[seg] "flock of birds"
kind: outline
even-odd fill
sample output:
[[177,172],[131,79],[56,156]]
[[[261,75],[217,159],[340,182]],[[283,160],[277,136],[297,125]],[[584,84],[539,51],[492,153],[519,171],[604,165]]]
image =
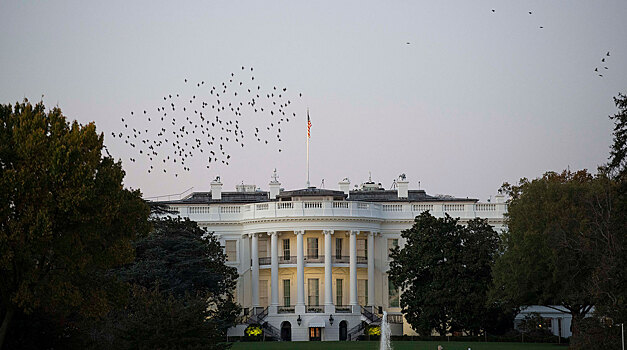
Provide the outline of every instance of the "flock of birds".
[[234,147],[243,148],[251,141],[259,144],[272,146],[277,144],[277,151],[281,152],[282,126],[298,116],[293,105],[294,100],[302,97],[302,93],[292,94],[286,87],[276,86],[265,89],[255,81],[254,68],[242,66],[238,73],[233,72],[227,79],[218,84],[211,84],[200,81],[193,82],[185,77],[183,91],[168,93],[153,109],[130,111],[129,115],[121,117],[122,131],[112,132],[110,136],[124,141],[135,153],[128,158],[132,162],[137,162],[139,157],[144,157],[149,167],[147,173],[172,171],[176,178],[181,171],[190,171],[190,164],[194,156],[201,155],[206,159],[206,169],[217,164],[228,166],[232,154],[228,151]]
[[[532,15],[533,13],[533,11],[528,11],[528,15]],[[496,10],[494,9],[491,10],[492,13],[496,13]],[[544,26],[539,26],[540,29],[544,29]]]
[[[602,69],[607,70],[609,69],[606,64],[606,58],[610,56],[610,52],[608,51],[605,56],[601,59],[601,63],[603,63],[602,68]],[[595,67],[594,71],[598,76],[602,78],[604,75],[599,71],[599,67]],[[492,14],[493,13],[497,13],[495,9],[491,9]],[[528,11],[528,15],[532,15],[533,13],[533,11]],[[539,26],[540,29],[544,29],[544,26]],[[407,44],[410,44],[408,41]]]
[[[610,57],[610,52],[608,51],[604,57],[602,57],[601,61],[602,65],[602,69],[607,70],[609,69],[606,64],[607,64],[606,59],[608,57]],[[595,67],[594,72],[595,72],[599,75],[598,76],[602,78],[603,76],[604,75],[599,72],[599,67]]]

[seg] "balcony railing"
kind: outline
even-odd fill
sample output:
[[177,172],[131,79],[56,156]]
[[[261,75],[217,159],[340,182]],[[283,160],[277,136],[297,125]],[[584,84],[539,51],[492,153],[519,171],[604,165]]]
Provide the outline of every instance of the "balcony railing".
[[321,216],[330,217],[339,216],[344,217],[348,216],[366,218],[395,219],[412,219],[424,211],[428,211],[436,217],[441,217],[446,213],[462,219],[487,218],[502,219],[507,210],[507,203],[475,203],[466,201],[458,202],[444,200],[419,203],[378,203],[349,201],[316,201],[274,202],[243,204],[212,204],[208,206],[170,204],[171,209],[178,210],[178,215],[195,220],[213,221],[234,220],[243,220],[284,217]]
[[395,324],[402,324],[403,322],[403,315],[401,314],[387,314],[387,319],[388,323]]
[[291,314],[295,313],[295,306],[279,306],[277,310],[278,313],[281,314],[287,314],[291,313]]
[[[325,263],[324,255],[307,255],[303,258],[305,263]],[[297,264],[297,256],[279,256],[278,260],[279,264]],[[332,263],[336,264],[343,263],[347,264],[351,261],[349,256],[343,256],[339,257],[333,254],[332,259]],[[260,257],[259,260],[259,265],[271,265],[271,257]],[[367,264],[367,257],[363,256],[357,256],[356,259],[357,264]]]
[[306,308],[306,313],[324,313],[324,307],[319,305],[313,306],[307,305]]
[[314,255],[306,255],[304,259],[306,263],[323,263],[324,261],[324,255],[321,255],[318,254]]
[[351,313],[352,311],[351,306],[348,306],[336,305],[335,308],[336,313]]
[[[332,262],[335,263],[346,263],[346,264],[350,263],[350,256],[342,256],[340,257],[336,255],[332,255]],[[363,256],[357,256],[356,259],[356,263],[359,264],[366,264],[367,262],[367,257]]]

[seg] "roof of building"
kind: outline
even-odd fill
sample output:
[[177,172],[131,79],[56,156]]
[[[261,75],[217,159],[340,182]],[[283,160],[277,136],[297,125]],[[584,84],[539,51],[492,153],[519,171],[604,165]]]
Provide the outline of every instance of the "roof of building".
[[477,202],[477,199],[462,198],[458,198],[450,196],[428,196],[424,190],[408,190],[408,198],[399,198],[397,190],[381,190],[367,190],[369,191],[356,190],[350,191],[349,200],[357,201],[378,202],[403,202],[434,201],[468,201]]
[[212,198],[211,192],[194,192],[190,195],[182,199],[178,200],[160,201],[160,203],[167,204],[198,204],[221,203],[238,203],[245,204],[247,203],[268,202],[268,192],[264,191],[257,191],[253,192],[222,192],[220,201]]
[[348,196],[342,191],[333,190],[327,189],[321,189],[314,187],[307,187],[309,188],[295,190],[285,191],[281,191],[277,197],[277,198],[285,200],[286,199],[290,199],[294,197],[328,197],[332,196],[334,200],[343,200]]
[[[396,190],[371,190],[367,191],[357,190],[350,191],[349,197],[342,191],[310,187],[310,188],[286,191],[281,191],[276,198],[283,201],[288,201],[295,197],[333,197],[333,200],[344,200],[374,202],[422,202],[426,201],[467,202],[477,202],[477,199],[465,198],[459,198],[448,196],[433,196],[429,195],[423,190],[408,190],[408,198],[399,198]],[[190,195],[182,199],[176,200],[158,201],[163,204],[196,204],[227,203],[240,204],[266,202],[270,201],[268,192],[264,191],[257,191],[253,192],[221,192],[222,199],[218,200],[212,198],[211,192],[194,192]]]

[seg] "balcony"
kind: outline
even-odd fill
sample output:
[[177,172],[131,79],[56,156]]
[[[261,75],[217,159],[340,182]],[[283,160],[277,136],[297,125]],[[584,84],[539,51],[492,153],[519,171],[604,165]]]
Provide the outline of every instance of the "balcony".
[[338,313],[351,313],[352,311],[351,306],[341,305],[336,305],[335,308],[335,312]]
[[463,220],[477,218],[502,219],[507,210],[507,203],[483,203],[461,202],[453,203],[444,201],[417,203],[378,203],[349,201],[310,201],[274,202],[243,204],[179,205],[172,207],[178,209],[180,216],[189,218],[194,221],[229,221],[252,220],[271,218],[294,217],[359,217],[367,219],[407,219],[411,220],[424,211],[428,211],[436,217],[442,217],[446,213],[454,217],[458,217]]
[[[350,256],[341,256],[333,255],[332,258],[332,263],[337,264],[341,264],[339,263],[345,264],[349,264],[350,262]],[[356,263],[359,264],[367,264],[367,257],[365,256],[359,256],[359,254],[356,258]]]
[[[324,255],[317,254],[319,255],[308,255],[304,256],[304,263],[324,263]],[[297,264],[297,256],[279,256],[278,263],[279,261],[279,265],[284,264]],[[332,255],[332,264],[349,264],[350,260],[350,256],[342,256]],[[264,266],[271,265],[271,257],[260,257],[259,260],[259,265]],[[357,264],[367,264],[367,257],[363,256],[356,256]]]
[[324,255],[316,254],[312,255],[306,255],[304,258],[305,263],[323,263],[324,261]]
[[295,312],[295,306],[279,306],[277,309],[277,313],[282,314],[294,314]]
[[307,305],[306,308],[306,313],[324,313],[324,307],[319,305]]

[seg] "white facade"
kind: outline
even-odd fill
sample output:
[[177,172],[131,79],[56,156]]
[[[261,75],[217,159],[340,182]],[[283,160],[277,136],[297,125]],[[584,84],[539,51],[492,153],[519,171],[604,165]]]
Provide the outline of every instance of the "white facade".
[[[398,290],[388,284],[389,249],[395,245],[404,245],[399,233],[412,226],[415,216],[426,210],[436,217],[443,217],[445,213],[459,218],[462,223],[478,217],[485,218],[498,230],[503,230],[506,207],[502,196],[497,196],[495,203],[481,203],[473,199],[429,196],[422,190],[408,190],[408,183],[403,176],[399,181],[399,190],[384,190],[371,182],[362,185],[362,190],[348,191],[350,182],[346,178],[339,184],[342,191],[311,188],[293,191],[280,191],[276,176],[270,184],[270,192],[250,191],[222,192],[219,178],[211,182],[212,192],[194,193],[180,200],[165,202],[172,208],[176,208],[180,216],[197,222],[200,226],[216,234],[227,253],[229,265],[236,267],[239,275],[236,294],[237,302],[245,308],[250,317],[248,322],[264,324],[267,335],[298,340],[333,340],[350,339],[363,333],[362,322],[378,323],[381,310],[386,310],[390,316],[394,335],[414,333],[400,315]],[[229,336],[243,336],[246,325],[240,325],[229,330]]]

